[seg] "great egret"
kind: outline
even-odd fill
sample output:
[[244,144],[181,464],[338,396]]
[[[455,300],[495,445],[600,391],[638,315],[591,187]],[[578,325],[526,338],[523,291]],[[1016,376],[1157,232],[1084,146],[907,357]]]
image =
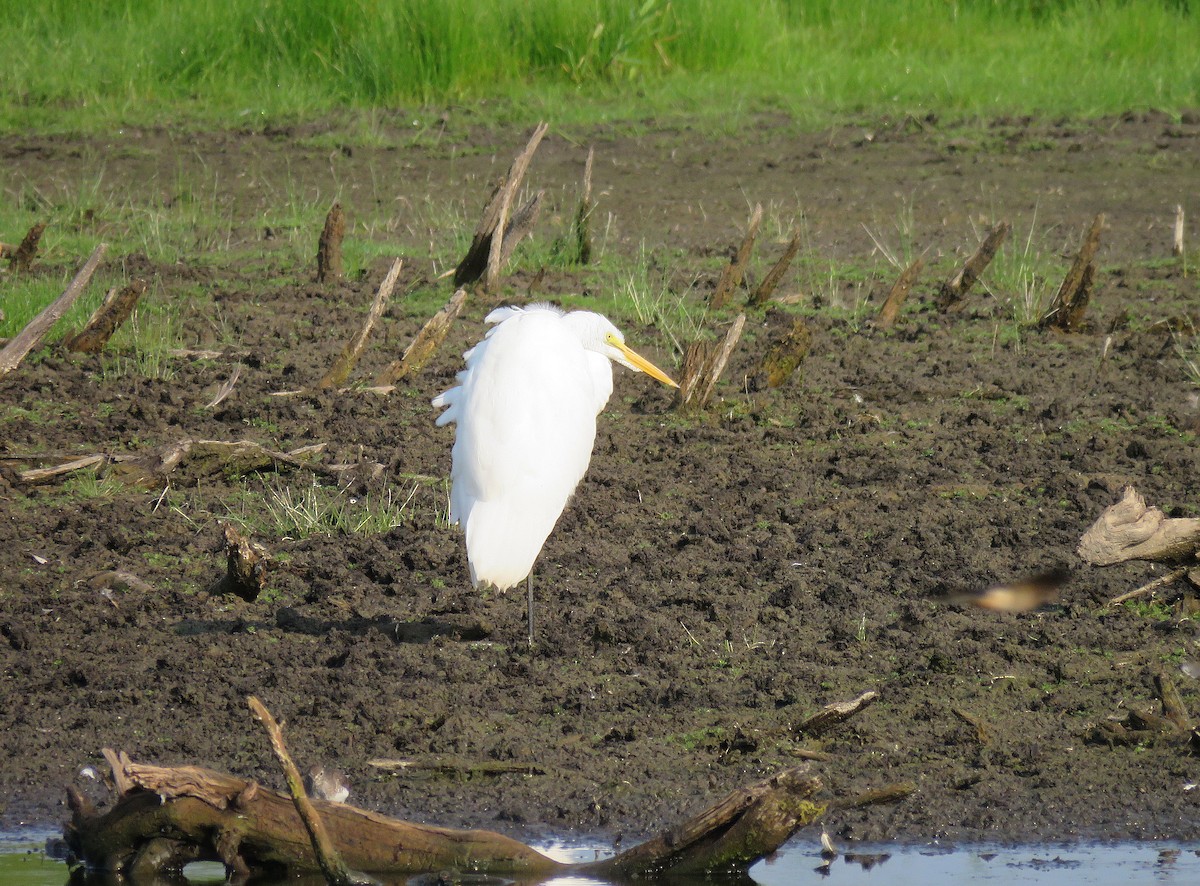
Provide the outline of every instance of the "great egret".
[[484,322],[495,325],[481,342],[464,354],[466,368],[456,376],[459,384],[435,398],[432,405],[446,408],[436,421],[438,427],[454,421],[458,425],[452,452],[450,519],[464,531],[472,585],[490,583],[502,592],[527,578],[529,641],[534,642],[531,572],[540,550],[588,467],[595,439],[597,417],[613,391],[613,361],[676,388],[673,379],[626,345],[622,333],[604,316],[587,310],[566,313],[548,304],[493,309]]

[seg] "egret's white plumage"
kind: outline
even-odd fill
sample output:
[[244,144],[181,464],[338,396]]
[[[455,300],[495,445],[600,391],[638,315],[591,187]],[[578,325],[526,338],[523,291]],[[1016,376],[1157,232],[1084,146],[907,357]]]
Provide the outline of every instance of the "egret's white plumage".
[[613,391],[612,361],[647,373],[666,384],[676,385],[666,374],[627,347],[621,333],[602,315],[584,311],[567,313],[546,304],[527,307],[505,307],[492,311],[484,321],[495,325],[480,343],[465,353],[466,368],[457,375],[458,385],[432,400],[434,405],[445,408],[436,424],[458,424],[452,455],[450,518],[464,531],[472,583],[491,583],[503,591],[527,577],[545,541],[588,467],[595,439],[596,419]]

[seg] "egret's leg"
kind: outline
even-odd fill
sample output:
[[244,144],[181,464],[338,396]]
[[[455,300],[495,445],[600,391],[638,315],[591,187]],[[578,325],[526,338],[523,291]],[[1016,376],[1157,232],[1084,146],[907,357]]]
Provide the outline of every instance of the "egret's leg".
[[534,645],[534,602],[532,584],[532,570],[527,577],[528,626],[528,642],[531,647]]

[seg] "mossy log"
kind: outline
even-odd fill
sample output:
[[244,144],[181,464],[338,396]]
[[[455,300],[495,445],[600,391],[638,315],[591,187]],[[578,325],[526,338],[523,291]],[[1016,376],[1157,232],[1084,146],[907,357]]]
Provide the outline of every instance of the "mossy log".
[[[562,864],[511,838],[484,830],[460,830],[405,822],[344,804],[312,800],[336,849],[350,869],[377,875],[409,874],[450,869],[482,874],[546,877],[570,871],[601,878],[640,878],[649,876],[747,871],[756,861],[779,848],[798,828],[814,821],[826,808],[814,798],[823,785],[802,765],[736,791],[680,825],[611,859],[576,865]],[[163,767],[134,763],[127,755],[107,751],[119,797],[113,807],[100,813],[74,789],[67,792],[72,817],[65,827],[65,839],[76,859],[89,867],[137,883],[141,877],[170,877],[195,860],[219,861],[236,876],[290,876],[318,870],[318,859],[292,799],[248,780],[197,767]]]

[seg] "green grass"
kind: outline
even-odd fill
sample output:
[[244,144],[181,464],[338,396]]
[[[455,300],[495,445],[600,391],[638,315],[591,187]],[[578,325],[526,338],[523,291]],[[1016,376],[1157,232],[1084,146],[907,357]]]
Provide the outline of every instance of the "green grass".
[[[642,120],[649,114],[702,113],[733,127],[747,110],[782,109],[810,122],[857,111],[973,116],[1018,111],[1089,116],[1148,106],[1175,110],[1200,104],[1200,15],[1188,0],[1131,0],[1111,4],[1082,0],[978,0],[839,3],[835,0],[740,2],[717,0],[646,0],[638,6],[616,0],[500,0],[483,5],[462,0],[315,0],[303,4],[274,0],[109,0],[48,0],[8,5],[0,24],[0,52],[0,130],[96,130],[120,121],[135,124],[170,118],[246,128],[283,117],[309,118],[343,111],[466,103],[482,97],[508,99],[485,113],[525,121],[544,116],[562,123]],[[367,115],[364,136],[383,137],[378,116]],[[416,130],[437,126],[434,119],[418,120]]]

